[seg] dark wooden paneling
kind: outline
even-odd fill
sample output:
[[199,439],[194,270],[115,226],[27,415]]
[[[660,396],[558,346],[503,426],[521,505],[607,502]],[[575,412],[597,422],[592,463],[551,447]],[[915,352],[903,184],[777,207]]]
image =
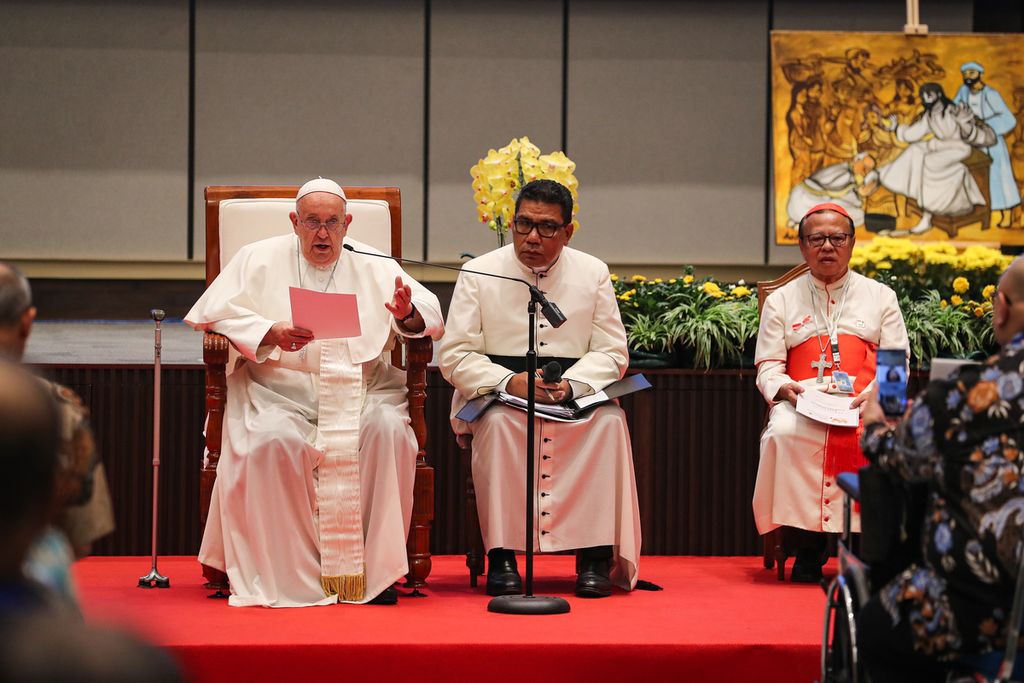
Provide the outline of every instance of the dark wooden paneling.
[[[758,457],[758,439],[766,406],[754,386],[753,371],[666,371],[646,372],[655,389],[623,399],[631,432],[646,554],[747,555],[761,552],[749,507]],[[40,367],[42,373],[77,390],[92,410],[97,442],[108,468],[118,525],[117,531],[95,547],[98,554],[149,554],[152,465],[152,368],[133,366],[100,367]],[[202,367],[165,366],[162,382],[160,553],[165,554],[196,554],[199,545],[198,506],[198,473],[202,455],[203,375]],[[434,368],[427,375],[428,457],[435,469],[435,517],[431,546],[434,554],[462,553],[465,547],[464,478],[448,418],[452,391]]]
[[[39,368],[40,373],[75,390],[89,407],[97,446],[107,470],[117,525],[115,532],[97,543],[93,551],[99,555],[149,554],[151,548],[153,449],[153,369],[145,366],[74,366]],[[198,521],[198,478],[203,449],[202,427],[204,416],[204,375],[201,367],[168,366],[164,368],[161,380],[160,494],[158,548],[160,554],[194,554],[198,551],[200,536]]]

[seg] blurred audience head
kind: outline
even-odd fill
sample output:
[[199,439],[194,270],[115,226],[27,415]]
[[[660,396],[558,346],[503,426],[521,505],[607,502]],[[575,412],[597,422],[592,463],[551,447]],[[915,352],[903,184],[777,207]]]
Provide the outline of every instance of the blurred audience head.
[[1016,257],[1000,278],[994,301],[993,324],[994,334],[1000,345],[1005,345],[1018,333],[1024,330],[1024,257]]
[[20,271],[12,265],[0,262],[0,357],[21,361],[33,321],[36,316],[36,310],[32,303],[31,289],[28,281]]
[[58,471],[59,421],[57,407],[43,383],[18,365],[0,360],[0,474],[0,579],[14,579],[20,576],[22,563],[29,545],[48,524],[56,511],[56,492],[55,479]]
[[0,680],[10,683],[44,682],[49,683],[178,683],[185,680],[175,660],[166,652],[121,632],[89,626],[78,621],[42,615],[7,622],[0,627]]

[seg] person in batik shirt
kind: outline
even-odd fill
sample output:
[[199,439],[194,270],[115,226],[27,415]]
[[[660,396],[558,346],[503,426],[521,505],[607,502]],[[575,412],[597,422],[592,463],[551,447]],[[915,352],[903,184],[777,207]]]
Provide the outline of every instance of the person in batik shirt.
[[1024,434],[1024,262],[1019,257],[1002,276],[994,301],[993,328],[1002,350],[982,365],[964,365],[947,380],[931,382],[900,423],[890,428],[876,400],[867,401],[864,410],[863,452],[875,465],[907,481],[927,483],[928,497],[921,537],[922,558],[886,584],[861,610],[858,632],[863,635],[862,651],[873,680],[945,680],[946,670],[961,655],[1004,649],[1007,620],[1024,549],[1024,487],[1021,446]]

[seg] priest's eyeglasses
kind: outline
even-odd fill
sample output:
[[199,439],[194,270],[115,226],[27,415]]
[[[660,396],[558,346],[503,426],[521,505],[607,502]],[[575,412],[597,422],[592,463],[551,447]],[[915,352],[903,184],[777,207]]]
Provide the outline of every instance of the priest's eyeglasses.
[[838,248],[845,247],[853,236],[851,233],[843,233],[827,235],[819,233],[802,237],[803,241],[811,247],[817,249],[823,247],[826,240],[830,242],[833,247]]
[[517,234],[524,235],[529,235],[535,228],[541,238],[552,238],[559,229],[565,227],[565,224],[556,224],[548,222],[538,223],[522,217],[518,217],[513,220],[513,226]]
[[321,222],[315,219],[308,219],[301,221],[300,225],[310,232],[319,232],[321,227],[325,228],[328,232],[337,232],[340,228],[342,224],[340,220],[336,218],[332,218],[326,222]]

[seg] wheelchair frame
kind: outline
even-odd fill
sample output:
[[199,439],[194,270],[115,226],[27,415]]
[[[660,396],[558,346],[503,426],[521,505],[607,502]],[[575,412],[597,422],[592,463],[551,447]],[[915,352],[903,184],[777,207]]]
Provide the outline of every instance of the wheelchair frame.
[[[852,502],[860,500],[859,474],[851,472],[839,474],[837,484],[846,494],[843,513],[844,529],[838,548],[839,571],[826,590],[826,602],[821,655],[820,659],[822,683],[829,683],[870,681],[870,676],[860,670],[859,652],[857,642],[856,613],[871,595],[868,577],[869,567],[850,550],[852,509]],[[1018,643],[1024,611],[1024,561],[1018,572],[1007,628],[1006,647],[992,683],[1010,683],[1017,657]],[[837,652],[837,641],[847,641],[839,644],[846,650]],[[837,671],[837,661],[845,667],[843,671]]]

